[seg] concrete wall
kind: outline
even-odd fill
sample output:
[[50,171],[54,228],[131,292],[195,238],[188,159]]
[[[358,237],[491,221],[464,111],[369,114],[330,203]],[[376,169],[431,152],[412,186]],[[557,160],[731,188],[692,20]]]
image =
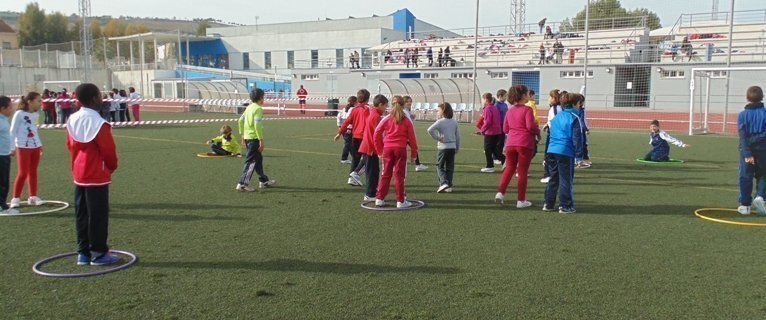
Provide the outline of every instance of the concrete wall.
[[[28,91],[42,91],[44,81],[73,81],[82,79],[82,69],[33,68],[7,67],[0,67],[0,94],[7,95],[18,95]],[[94,69],[92,75],[94,83],[102,88],[111,88],[112,84],[109,76],[109,72],[103,69]],[[66,89],[73,91],[74,87]]]
[[217,28],[207,28],[207,35],[219,35],[223,37],[244,36],[262,36],[272,34],[292,34],[318,32],[339,31],[345,31],[363,29],[377,29],[384,28],[393,29],[393,16],[382,16],[380,17],[372,17],[348,19],[311,21],[269,24],[254,26],[221,27]]

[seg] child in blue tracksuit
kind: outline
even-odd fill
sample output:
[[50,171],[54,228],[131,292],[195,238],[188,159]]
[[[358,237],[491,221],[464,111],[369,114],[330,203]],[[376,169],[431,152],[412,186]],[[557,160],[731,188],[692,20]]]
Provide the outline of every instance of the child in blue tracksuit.
[[645,155],[644,159],[645,161],[664,162],[670,161],[669,152],[670,154],[670,143],[679,147],[685,148],[691,146],[671,136],[660,128],[660,124],[658,120],[653,120],[650,125],[650,139],[649,143],[652,149]]
[[[763,103],[763,90],[757,86],[753,86],[747,89],[747,97],[748,103],[738,117],[739,145],[740,154],[739,175],[739,187],[740,191],[738,212],[743,215],[750,214],[752,204],[761,215],[766,215],[766,203],[764,199],[766,195],[766,110]],[[752,199],[753,179],[757,181],[756,199]]]
[[550,179],[546,188],[543,211],[554,211],[557,195],[560,202],[559,213],[574,213],[575,209],[573,197],[573,186],[575,163],[582,160],[583,152],[583,138],[584,134],[578,114],[577,108],[582,105],[585,97],[576,93],[568,93],[561,98],[562,110],[552,119],[549,131],[550,139],[547,151],[547,159],[550,170]]
[[589,147],[588,142],[589,126],[586,115],[586,111],[584,106],[579,106],[581,107],[576,109],[580,120],[580,124],[584,134],[583,137],[583,157],[581,162],[577,163],[577,168],[585,168],[590,167],[592,163],[591,163],[589,155]]

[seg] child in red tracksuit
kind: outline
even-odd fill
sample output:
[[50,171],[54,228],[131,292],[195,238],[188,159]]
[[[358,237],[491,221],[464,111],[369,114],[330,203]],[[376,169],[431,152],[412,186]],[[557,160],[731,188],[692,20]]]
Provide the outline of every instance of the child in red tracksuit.
[[84,106],[77,112],[72,115],[67,123],[67,139],[66,143],[71,155],[71,169],[75,186],[75,205],[78,254],[77,265],[108,265],[118,262],[119,258],[110,254],[107,244],[109,212],[109,188],[112,173],[117,169],[118,161],[115,144],[111,132],[111,127],[101,116],[102,101],[99,89],[96,85],[89,83],[83,83],[76,88],[77,99]]
[[376,95],[373,101],[373,107],[369,108],[369,112],[365,125],[364,136],[359,152],[365,155],[366,161],[366,173],[367,188],[363,201],[374,201],[377,192],[380,175],[380,163],[379,154],[376,150],[374,137],[375,131],[382,118],[384,113],[388,106],[388,99],[382,95]]
[[404,111],[404,99],[398,95],[393,98],[393,109],[390,115],[386,116],[379,124],[374,132],[374,139],[376,152],[381,155],[384,162],[384,166],[377,192],[375,203],[378,207],[384,206],[384,201],[389,190],[392,176],[395,176],[396,181],[395,185],[397,204],[397,208],[406,208],[411,206],[410,202],[405,199],[405,184],[407,157],[407,146],[410,146],[411,157],[413,161],[417,158],[418,152],[417,142],[412,122],[409,121]]
[[38,132],[37,121],[42,101],[42,96],[36,92],[30,92],[22,97],[18,105],[18,110],[15,112],[11,122],[10,134],[17,150],[17,157],[18,169],[13,190],[13,197],[10,204],[10,208],[19,208],[21,201],[21,197],[24,187],[28,183],[28,204],[31,206],[36,206],[44,204],[43,200],[38,197],[38,168],[42,152],[42,143]]
[[348,116],[341,125],[338,132],[334,138],[336,142],[351,126],[352,134],[351,150],[352,160],[349,176],[348,184],[354,186],[361,186],[362,184],[359,173],[365,165],[365,161],[362,160],[362,155],[359,151],[364,135],[365,124],[369,111],[369,107],[368,103],[370,95],[369,91],[365,89],[360,89],[357,93],[357,103]]

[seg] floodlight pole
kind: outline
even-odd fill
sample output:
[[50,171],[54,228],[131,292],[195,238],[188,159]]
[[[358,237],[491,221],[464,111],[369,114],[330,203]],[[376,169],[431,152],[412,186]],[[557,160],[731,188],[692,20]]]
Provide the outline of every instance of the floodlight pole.
[[478,37],[479,15],[479,4],[480,0],[476,0],[476,10],[474,36],[474,54],[473,75],[472,77],[471,100],[474,106],[471,112],[471,117],[470,122],[473,122],[474,113],[477,109],[476,96],[477,85],[476,84],[476,80],[478,76],[477,72],[478,54]]
[[587,98],[587,88],[589,53],[589,8],[590,0],[586,0],[585,17],[585,48],[584,52],[585,52],[583,68],[583,86],[581,90],[581,94]]
[[[732,50],[733,40],[734,10],[735,0],[730,0],[729,22],[727,60],[726,67],[729,68],[731,67]],[[723,119],[722,132],[725,136],[726,133],[728,117],[729,92],[730,86],[730,70],[726,72],[725,90],[724,112]]]

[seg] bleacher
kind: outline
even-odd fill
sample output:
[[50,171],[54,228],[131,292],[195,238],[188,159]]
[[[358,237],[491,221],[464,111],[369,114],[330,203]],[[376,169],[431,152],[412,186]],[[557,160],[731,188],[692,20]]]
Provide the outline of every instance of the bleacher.
[[[687,37],[693,49],[692,62],[725,62],[728,54],[728,40],[729,27],[726,20],[690,21],[678,24],[672,31],[669,38],[678,48],[678,54],[675,62],[688,62],[688,58],[680,47],[684,38]],[[766,21],[759,22],[735,23],[732,32],[732,62],[764,61],[766,54],[764,47],[766,40]],[[661,62],[674,62],[669,49],[665,49],[662,55]]]

